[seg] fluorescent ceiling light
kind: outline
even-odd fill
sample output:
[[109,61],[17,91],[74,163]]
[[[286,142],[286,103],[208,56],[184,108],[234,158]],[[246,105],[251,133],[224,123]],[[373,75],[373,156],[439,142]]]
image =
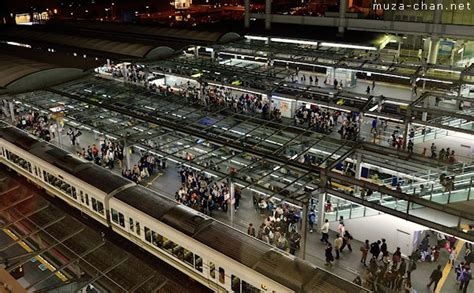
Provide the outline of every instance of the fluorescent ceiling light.
[[352,45],[348,44],[332,43],[323,42],[321,45],[327,47],[343,48],[352,49],[371,50],[378,50],[374,47],[368,46]]
[[268,39],[267,37],[257,36],[246,35],[244,36],[246,39],[253,40],[267,41]]
[[293,39],[275,38],[271,38],[270,40],[274,42],[285,43],[297,44],[308,45],[317,46],[318,44],[318,42],[313,41],[309,41]]

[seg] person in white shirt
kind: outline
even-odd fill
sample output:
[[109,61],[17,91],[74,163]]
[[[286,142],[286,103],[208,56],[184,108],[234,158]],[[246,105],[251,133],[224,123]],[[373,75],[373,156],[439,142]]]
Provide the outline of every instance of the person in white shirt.
[[322,238],[320,239],[321,241],[326,243],[329,244],[328,240],[329,236],[329,223],[328,219],[325,219],[325,221],[323,225],[321,226],[321,230]]
[[339,235],[345,235],[345,227],[343,223],[340,223],[338,227],[338,231]]

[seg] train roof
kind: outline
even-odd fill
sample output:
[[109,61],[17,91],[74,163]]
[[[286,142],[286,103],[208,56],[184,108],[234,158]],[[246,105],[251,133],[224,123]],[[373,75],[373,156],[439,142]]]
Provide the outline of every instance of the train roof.
[[108,194],[117,189],[131,183],[128,179],[110,172],[104,172],[104,168],[88,162],[88,167],[80,170],[73,175],[92,186]]
[[28,135],[24,132],[19,129],[12,127],[5,127],[1,129],[0,133],[0,137],[1,137],[13,144],[21,148],[22,149],[27,150],[29,151],[35,144],[40,142],[35,138],[33,137]]
[[111,172],[104,172],[104,169],[90,162],[86,161],[63,150],[51,144],[43,142],[21,130],[13,127],[5,127],[0,129],[0,136],[11,143],[43,160],[65,172],[70,174],[107,194],[122,186],[128,185],[130,181],[120,176],[116,175]]
[[115,198],[191,237],[211,248],[260,273],[298,292],[348,292],[355,293],[368,291],[350,282],[314,266],[307,262],[284,253],[261,241],[187,207],[177,203],[159,193],[138,185],[121,191],[114,195]]

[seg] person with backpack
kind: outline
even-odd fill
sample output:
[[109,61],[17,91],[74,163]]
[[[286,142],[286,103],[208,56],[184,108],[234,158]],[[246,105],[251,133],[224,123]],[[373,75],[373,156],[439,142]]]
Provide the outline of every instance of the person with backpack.
[[314,225],[314,224],[316,220],[316,215],[313,209],[311,209],[308,215],[308,222],[310,229],[309,233],[313,233]]
[[380,253],[380,245],[381,241],[379,239],[378,241],[371,244],[370,247],[370,253],[372,254],[372,258],[375,258],[377,260]]
[[469,266],[465,266],[463,271],[462,271],[459,280],[460,278],[460,285],[459,290],[462,290],[463,293],[465,293],[467,292],[467,288],[472,278],[472,274],[471,270]]

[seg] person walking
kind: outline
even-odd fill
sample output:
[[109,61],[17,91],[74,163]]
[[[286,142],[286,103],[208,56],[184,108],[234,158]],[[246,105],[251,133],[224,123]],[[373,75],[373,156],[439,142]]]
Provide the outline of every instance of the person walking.
[[401,252],[400,247],[397,247],[396,251],[393,253],[392,260],[394,265],[398,265],[399,261],[400,263],[401,257]]
[[352,252],[351,241],[353,238],[351,234],[346,230],[343,237],[343,244],[340,250],[342,252],[346,246],[347,246],[350,252]]
[[334,257],[332,253],[332,247],[330,243],[328,243],[326,244],[325,253],[326,262],[325,265],[333,266],[332,265],[333,260],[334,262]]
[[313,209],[311,209],[308,216],[308,222],[310,229],[309,233],[313,233],[314,225],[314,224],[316,220],[316,215]]
[[431,148],[430,146],[431,154],[431,158],[434,158],[432,159],[436,158],[437,154],[436,156],[436,147],[435,143],[432,143]]
[[365,266],[367,266],[366,263],[367,258],[370,247],[369,240],[365,240],[365,243],[360,247],[361,255],[362,253],[360,262]]
[[256,235],[256,233],[255,228],[254,228],[252,223],[249,223],[248,228],[247,234],[253,237],[257,236]]
[[402,258],[400,262],[400,264],[398,270],[398,275],[399,275],[403,278],[405,276],[407,269],[407,267],[406,262],[404,258]]
[[410,256],[409,255],[409,260],[407,272],[407,276],[409,281],[411,281],[411,273],[415,270],[416,270],[417,266],[416,268],[416,260],[415,260]]
[[343,240],[342,236],[338,234],[334,241],[334,247],[336,254],[335,260],[340,258],[340,250],[343,244]]
[[436,292],[436,289],[439,281],[442,277],[441,265],[438,265],[436,269],[432,271],[431,275],[430,276],[430,282],[426,285],[430,288],[433,283],[434,283],[433,293],[434,292]]
[[380,245],[381,241],[379,239],[378,241],[371,244],[370,248],[370,252],[372,255],[372,259],[373,257],[376,261],[377,260],[380,253]]
[[465,293],[467,292],[467,288],[472,278],[472,274],[471,270],[469,266],[465,266],[464,269],[461,274],[459,280],[460,278],[460,285],[459,290],[462,290],[463,293]]
[[329,244],[328,237],[329,239],[329,224],[328,219],[325,219],[325,221],[321,228],[321,230],[322,238],[320,239],[321,241],[326,243]]
[[382,243],[380,247],[380,252],[382,253],[382,257],[388,255],[388,250],[386,242],[386,239],[382,239]]

